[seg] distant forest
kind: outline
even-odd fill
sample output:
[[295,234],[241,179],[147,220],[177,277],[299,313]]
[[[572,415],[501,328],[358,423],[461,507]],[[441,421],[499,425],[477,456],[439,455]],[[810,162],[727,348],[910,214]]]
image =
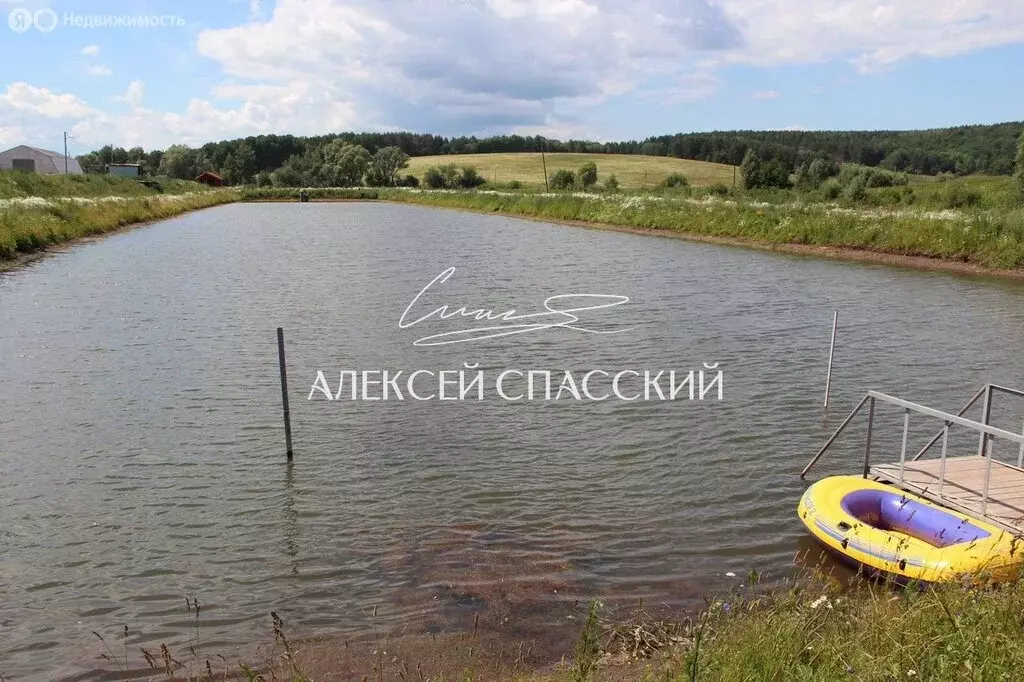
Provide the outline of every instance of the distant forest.
[[410,156],[483,153],[548,152],[643,154],[740,165],[749,149],[765,161],[776,161],[789,172],[816,159],[841,163],[848,162],[915,174],[934,175],[938,173],[1012,175],[1018,140],[1024,130],[1024,121],[915,131],[745,131],[690,133],[651,137],[644,140],[606,143],[580,140],[559,141],[538,136],[448,137],[406,132],[364,133],[342,133],[311,137],[284,135],[263,135],[206,144],[194,149],[179,144],[162,151],[105,147],[77,158],[86,172],[103,172],[106,163],[141,163],[149,174],[191,179],[209,169],[235,184],[269,181],[274,171],[318,156],[326,147],[361,146],[372,156],[382,149],[395,147]]

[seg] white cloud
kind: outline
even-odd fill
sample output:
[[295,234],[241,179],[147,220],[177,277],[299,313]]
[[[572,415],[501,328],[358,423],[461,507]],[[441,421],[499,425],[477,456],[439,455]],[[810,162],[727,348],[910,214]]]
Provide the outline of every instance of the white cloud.
[[810,10],[806,0],[720,0],[728,18],[741,30],[745,40],[742,48],[734,51],[723,61],[761,65],[813,63],[835,58],[847,59],[863,72],[885,68],[911,56],[946,57],[980,49],[1024,41],[1024,13],[1018,0],[946,0],[938,4],[930,0],[818,0]]
[[145,91],[145,83],[139,80],[133,80],[129,85],[124,95],[115,95],[112,99],[118,102],[126,103],[134,109],[140,108]]
[[34,86],[24,82],[17,82],[7,86],[6,94],[0,96],[0,104],[24,112],[48,118],[83,118],[98,113],[82,100],[71,94],[55,94],[46,88]]
[[112,74],[112,70],[103,65],[94,65],[88,69],[89,75],[98,76],[107,76]]
[[[0,105],[51,118],[65,116],[79,119],[80,139],[162,146],[179,141],[194,143],[260,133],[314,134],[347,129],[411,129],[446,134],[484,134],[513,131],[576,137],[601,137],[592,127],[592,108],[612,96],[638,97],[655,105],[679,105],[716,94],[727,65],[771,66],[843,61],[864,72],[888,68],[909,57],[939,58],[1024,40],[1024,15],[1017,0],[820,0],[810,4],[802,0],[328,0],[234,0],[248,7],[248,18],[236,27],[202,30],[194,45],[216,85],[196,93],[173,112],[144,109],[145,84],[135,80],[116,101],[128,105],[129,112],[97,112],[73,94],[58,95],[27,83],[11,84]],[[764,90],[751,95],[761,100],[779,97],[776,91]],[[101,48],[90,44],[81,53],[96,58]]]

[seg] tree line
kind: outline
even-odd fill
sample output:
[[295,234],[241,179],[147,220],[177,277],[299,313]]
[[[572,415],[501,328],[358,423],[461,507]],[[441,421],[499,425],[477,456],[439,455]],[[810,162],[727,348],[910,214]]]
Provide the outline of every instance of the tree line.
[[197,148],[176,144],[164,150],[125,149],[107,146],[77,158],[86,172],[103,172],[107,163],[140,163],[148,174],[190,179],[205,171],[216,172],[232,184],[265,184],[324,186],[355,179],[356,170],[362,168],[362,179],[371,184],[405,182],[392,167],[400,157],[481,153],[548,152],[638,154],[665,156],[738,165],[751,153],[767,167],[761,177],[776,178],[797,174],[817,160],[831,167],[849,163],[902,173],[936,175],[941,173],[1010,175],[1014,172],[1018,138],[1024,133],[1024,122],[915,131],[744,131],[677,134],[623,142],[561,141],[540,136],[446,137],[408,132],[346,133],[318,136],[262,135],[205,144]]

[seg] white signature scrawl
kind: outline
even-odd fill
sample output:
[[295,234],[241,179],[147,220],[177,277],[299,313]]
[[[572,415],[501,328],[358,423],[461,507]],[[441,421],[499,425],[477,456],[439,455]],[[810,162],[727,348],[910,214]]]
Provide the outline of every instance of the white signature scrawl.
[[428,290],[447,281],[456,272],[453,266],[439,274],[414,297],[399,319],[399,329],[407,329],[433,318],[444,320],[455,318],[498,324],[471,327],[424,336],[414,341],[414,346],[437,346],[483,340],[556,328],[569,329],[585,333],[602,334],[620,333],[632,329],[596,330],[577,324],[581,320],[575,313],[609,308],[625,304],[629,301],[629,297],[618,295],[592,294],[564,294],[548,297],[543,303],[544,311],[529,313],[520,313],[514,309],[501,312],[483,308],[469,309],[466,305],[452,310],[446,303],[412,320],[406,318]]

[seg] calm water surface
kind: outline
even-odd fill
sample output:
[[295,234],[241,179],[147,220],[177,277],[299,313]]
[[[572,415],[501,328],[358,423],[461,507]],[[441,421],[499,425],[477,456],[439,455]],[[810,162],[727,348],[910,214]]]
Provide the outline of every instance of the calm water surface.
[[[1024,386],[1024,287],[1015,284],[396,205],[372,204],[269,204],[219,207],[82,245],[0,278],[0,672],[10,679],[103,678],[96,631],[114,641],[127,623],[129,648],[188,647],[191,623],[183,597],[200,599],[203,651],[227,651],[268,637],[268,611],[277,610],[299,634],[379,632],[403,623],[416,632],[471,627],[473,613],[514,616],[539,631],[563,617],[551,605],[596,596],[612,601],[641,598],[682,606],[708,592],[728,589],[754,568],[776,581],[792,574],[796,552],[808,547],[794,510],[804,486],[796,474],[862,393],[873,388],[955,411],[985,381]],[[725,375],[724,401],[503,401],[489,384],[484,401],[306,401],[318,369],[336,386],[340,370],[456,369],[475,362],[492,378],[501,370],[695,370],[718,362]],[[418,337],[457,328],[451,320],[398,329],[399,316],[420,289],[449,266],[458,269],[429,302],[536,311],[552,294],[585,293],[628,295],[629,304],[591,314],[595,326],[630,330],[602,336],[561,329],[442,347],[413,347]],[[286,328],[296,460],[284,465],[275,327]],[[830,415],[821,410],[832,310],[841,310]],[[855,437],[824,460],[821,472],[857,470],[861,441]]]

